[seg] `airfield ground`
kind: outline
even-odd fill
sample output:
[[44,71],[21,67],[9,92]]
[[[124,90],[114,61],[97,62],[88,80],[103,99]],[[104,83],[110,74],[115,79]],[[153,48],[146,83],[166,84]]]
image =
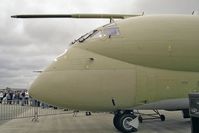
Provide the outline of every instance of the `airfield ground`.
[[[85,116],[85,113],[80,113],[76,116],[78,117],[73,117],[72,114],[66,114],[50,116],[44,116],[39,118],[39,122],[31,122],[32,118],[16,119],[11,120],[7,121],[0,121],[0,133],[119,133],[114,127],[112,123],[112,121],[113,115],[111,114],[106,113],[92,114],[92,116]],[[181,112],[171,112],[161,111],[161,113],[165,114],[166,118],[166,121],[162,122],[159,120],[154,120],[144,121],[140,124],[138,133],[191,133],[190,122],[189,118],[186,120],[182,118],[182,116]]]

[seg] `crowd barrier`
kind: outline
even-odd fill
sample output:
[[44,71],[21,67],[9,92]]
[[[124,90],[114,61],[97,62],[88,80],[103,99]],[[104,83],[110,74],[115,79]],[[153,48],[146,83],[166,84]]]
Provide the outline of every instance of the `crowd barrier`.
[[31,99],[32,100],[13,100],[1,101],[0,106],[0,120],[6,120],[15,119],[24,118],[33,117],[33,120],[37,121],[38,117],[43,116],[54,115],[65,114],[72,113],[72,111],[68,111],[67,109],[58,108],[54,106],[39,102],[39,101]]

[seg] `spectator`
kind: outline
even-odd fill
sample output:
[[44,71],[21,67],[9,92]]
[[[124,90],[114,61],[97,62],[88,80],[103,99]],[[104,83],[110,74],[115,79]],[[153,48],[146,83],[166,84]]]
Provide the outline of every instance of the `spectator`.
[[14,97],[16,104],[19,104],[20,98],[20,92],[18,90],[15,94],[15,97]]
[[7,96],[6,98],[7,93],[5,91],[3,94],[3,98],[2,102],[3,104],[7,104]]
[[11,104],[12,100],[11,102],[11,96],[9,92],[6,94],[7,104]]
[[9,92],[10,98],[9,104],[12,104],[13,99],[13,95],[14,95],[13,91],[11,91]]
[[24,106],[25,102],[25,91],[22,91],[21,94],[20,98],[21,96],[21,105]]
[[8,97],[4,96],[2,102],[2,104],[7,104],[7,98]]
[[29,102],[29,95],[28,91],[25,91],[25,104],[28,105],[29,104],[28,100]]
[[2,103],[3,97],[4,95],[2,91],[0,93],[0,103]]

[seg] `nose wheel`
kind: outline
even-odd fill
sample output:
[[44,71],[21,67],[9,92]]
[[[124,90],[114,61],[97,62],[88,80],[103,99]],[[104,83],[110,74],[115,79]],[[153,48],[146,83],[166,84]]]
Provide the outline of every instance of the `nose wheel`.
[[115,114],[114,118],[113,119],[113,123],[115,127],[115,128],[124,133],[127,133],[136,132],[138,128],[139,124],[138,117],[134,115],[133,111],[126,111],[123,113],[119,112]]

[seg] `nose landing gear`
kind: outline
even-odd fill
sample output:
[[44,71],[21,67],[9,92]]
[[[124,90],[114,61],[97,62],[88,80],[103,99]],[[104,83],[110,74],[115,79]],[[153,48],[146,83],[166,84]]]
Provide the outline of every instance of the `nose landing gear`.
[[114,118],[113,119],[113,123],[115,127],[115,128],[124,133],[127,133],[136,132],[138,128],[139,124],[138,117],[134,115],[134,112],[132,111],[117,111],[115,114]]

